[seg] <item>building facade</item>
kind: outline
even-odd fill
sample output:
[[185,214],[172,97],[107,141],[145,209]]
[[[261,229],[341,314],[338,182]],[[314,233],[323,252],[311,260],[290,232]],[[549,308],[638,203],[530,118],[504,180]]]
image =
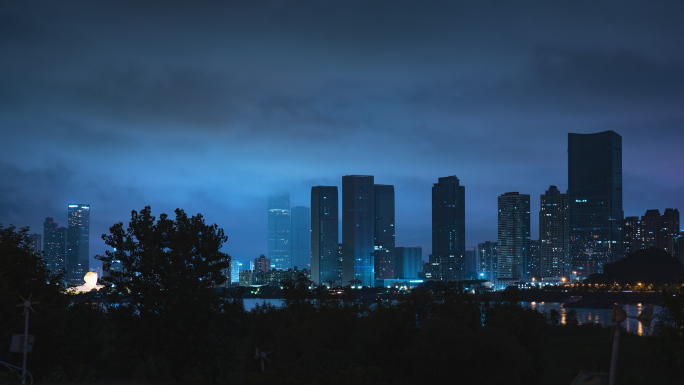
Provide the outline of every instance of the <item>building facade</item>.
[[287,269],[291,267],[291,226],[290,197],[289,193],[282,193],[268,197],[268,238],[267,253],[273,264],[276,269]]
[[83,285],[85,274],[89,272],[89,235],[90,205],[86,204],[68,204],[68,224],[66,248],[65,262],[66,270],[66,280],[68,286],[74,286]]
[[291,256],[293,265],[299,269],[310,269],[311,259],[311,212],[309,207],[301,206],[295,206],[291,208]]
[[440,177],[437,183],[433,184],[432,191],[432,253],[429,257],[429,262],[433,279],[448,281],[466,280],[465,239],[465,187],[460,184],[459,180],[456,176]]
[[498,197],[498,270],[497,279],[509,280],[514,279],[523,280],[528,278],[530,251],[530,195],[516,192],[508,192]]
[[339,247],[338,193],[337,186],[313,186],[311,192],[311,279],[317,284],[325,284],[333,286],[340,281],[339,267],[339,260],[340,256]]
[[422,247],[395,247],[395,276],[399,279],[418,279],[423,266],[422,257]]
[[479,278],[488,280],[492,282],[496,280],[498,273],[498,246],[497,242],[487,241],[478,244],[478,250]]
[[374,271],[375,239],[374,235],[375,211],[375,192],[374,177],[362,175],[347,175],[342,177],[342,216],[343,263],[342,278],[343,284],[361,285],[370,287],[374,286]]
[[621,228],[623,221],[622,168],[622,137],[611,130],[592,134],[568,134],[568,203],[569,209],[570,253],[573,277],[581,279],[593,274],[602,272],[603,265],[620,259],[623,255],[622,249]]
[[374,267],[376,279],[391,279],[395,278],[395,198],[393,185],[376,185],[374,193],[375,201],[374,208],[375,212],[374,231]]
[[570,260],[568,256],[569,231],[567,194],[561,193],[556,186],[551,186],[540,198],[539,225],[540,259],[540,278],[555,278],[570,277]]

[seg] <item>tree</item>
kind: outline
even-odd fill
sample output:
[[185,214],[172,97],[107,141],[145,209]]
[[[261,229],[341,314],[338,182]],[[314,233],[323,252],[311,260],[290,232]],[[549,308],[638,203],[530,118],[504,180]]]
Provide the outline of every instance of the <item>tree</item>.
[[[216,359],[226,361],[226,339],[229,334],[227,318],[226,301],[217,288],[227,280],[224,273],[230,264],[230,257],[219,250],[227,238],[217,224],[207,225],[200,214],[189,218],[183,210],[175,209],[175,220],[162,213],[156,220],[149,206],[139,212],[133,211],[127,229],[121,222],[111,226],[109,234],[102,235],[105,243],[113,249],[104,256],[97,256],[110,276],[104,279],[113,306],[108,307],[108,315],[114,328],[113,349],[108,361],[122,373],[142,381],[168,382],[174,379],[187,383],[197,376],[219,377],[218,371],[228,370],[226,366],[215,364]],[[116,261],[120,261],[121,271],[111,268]]]
[[[224,272],[230,265],[230,257],[219,250],[227,238],[222,230],[216,224],[206,225],[201,213],[189,218],[182,209],[175,209],[176,219],[172,220],[162,213],[157,221],[151,214],[149,205],[139,212],[132,211],[131,220],[127,229],[121,221],[110,228],[110,234],[102,236],[106,244],[114,249],[106,252],[106,256],[97,256],[103,263],[103,267],[111,275],[103,279],[115,294],[113,299],[121,305],[129,307],[141,316],[150,315],[160,315],[177,305],[185,306],[189,304],[200,303],[213,306],[212,300],[217,298],[217,287],[227,281]],[[122,271],[112,271],[113,261],[121,261]]]

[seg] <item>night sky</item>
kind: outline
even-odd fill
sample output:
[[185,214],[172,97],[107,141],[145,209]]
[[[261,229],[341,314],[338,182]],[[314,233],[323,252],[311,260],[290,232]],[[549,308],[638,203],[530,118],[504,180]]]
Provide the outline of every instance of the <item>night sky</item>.
[[182,207],[188,214],[202,213],[208,222],[218,224],[230,237],[223,250],[244,262],[266,252],[267,195],[289,190],[293,205],[310,205],[310,188],[315,185],[340,185],[345,174],[373,174],[377,184],[395,184],[397,246],[422,246],[425,260],[431,249],[431,187],[438,177],[456,175],[466,188],[467,246],[496,238],[497,196],[511,190],[532,195],[532,239],[538,238],[539,196],[551,185],[567,190],[567,134],[614,130],[623,137],[624,215],[643,215],[647,209],[684,208],[684,2],[678,1],[308,1],[242,1],[220,3],[112,1],[3,1],[0,5],[0,224],[26,226],[42,234],[42,222],[48,215],[66,227],[68,202],[91,204],[91,254],[102,254],[106,247],[99,236],[117,221],[129,222],[130,212],[150,205],[155,215]]

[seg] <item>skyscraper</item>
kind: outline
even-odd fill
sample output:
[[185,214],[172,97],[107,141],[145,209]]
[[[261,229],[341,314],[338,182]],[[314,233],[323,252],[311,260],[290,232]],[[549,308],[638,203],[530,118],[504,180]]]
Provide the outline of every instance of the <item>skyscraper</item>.
[[89,270],[89,235],[90,205],[86,204],[68,204],[68,228],[67,232],[66,267],[66,278],[68,286],[75,286],[83,284],[85,275]]
[[592,134],[568,134],[568,195],[571,269],[577,278],[585,278],[591,274],[602,272],[603,265],[614,261],[622,257],[621,227],[623,222],[622,171],[622,137],[611,130]]
[[343,265],[342,278],[343,284],[354,282],[352,284],[372,287],[374,283],[374,246],[375,196],[374,176],[348,175],[342,177],[342,208],[343,212],[342,223],[343,255]]
[[57,223],[53,221],[53,217],[47,217],[44,222],[43,235],[43,249],[47,267],[53,275],[59,274],[65,272],[66,239],[67,229],[64,227],[59,227]]
[[282,193],[268,197],[268,246],[267,250],[268,256],[276,269],[287,269],[291,267],[291,228],[290,205],[290,197],[289,193]]
[[298,267],[298,269],[311,269],[311,213],[309,207],[301,206],[294,206],[291,210],[291,245],[292,265]]
[[527,194],[520,194],[517,192],[508,192],[498,197],[498,280],[524,279],[528,278],[527,274],[530,255],[530,196]]
[[395,278],[404,279],[418,279],[418,273],[422,271],[422,247],[395,247]]
[[568,253],[569,232],[568,225],[568,211],[567,194],[560,193],[556,186],[552,185],[540,198],[539,227],[540,255],[540,272],[541,278],[561,278],[570,276],[570,267]]
[[465,241],[465,187],[459,184],[459,180],[456,176],[440,177],[437,183],[433,184],[432,191],[432,253],[429,257],[429,262],[433,269],[432,273],[434,278],[445,281],[466,280]]
[[498,246],[497,242],[486,241],[486,242],[478,244],[478,260],[480,268],[480,278],[488,280],[492,282],[496,280],[498,272]]
[[318,284],[328,284],[332,286],[339,281],[339,260],[340,256],[339,245],[338,197],[338,190],[336,186],[313,186],[311,192],[311,279]]
[[375,196],[375,204],[374,243],[375,251],[374,260],[375,278],[382,279],[395,279],[395,206],[394,185],[376,185],[374,194]]

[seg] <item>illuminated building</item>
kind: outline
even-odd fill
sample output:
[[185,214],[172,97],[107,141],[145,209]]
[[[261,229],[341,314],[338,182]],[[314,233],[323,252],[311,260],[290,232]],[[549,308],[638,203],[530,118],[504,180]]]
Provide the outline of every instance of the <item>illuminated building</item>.
[[291,208],[291,256],[293,266],[299,269],[310,269],[311,257],[311,213],[309,207],[300,206],[296,206]]
[[374,193],[375,199],[374,209],[375,213],[374,230],[374,246],[375,250],[374,261],[375,278],[380,279],[391,279],[395,278],[395,206],[394,185],[376,185]]
[[43,227],[43,250],[46,263],[46,267],[50,270],[51,274],[59,274],[63,272],[65,268],[66,238],[67,229],[64,227],[59,227],[57,223],[53,221],[53,217],[46,217]]
[[422,261],[422,247],[395,247],[395,276],[399,279],[417,279],[422,269],[423,262]]
[[530,255],[530,195],[516,192],[508,192],[498,197],[498,280],[524,279],[529,278],[527,274]]
[[611,130],[592,134],[568,134],[568,198],[570,243],[569,247],[572,271],[576,273],[578,278],[585,278],[592,274],[602,272],[602,265],[618,260],[622,257],[622,249],[621,228],[623,220],[622,171],[622,137]]
[[569,277],[571,274],[568,253],[569,231],[567,194],[560,193],[556,186],[551,186],[540,198],[539,225],[540,259],[540,278],[556,278]]
[[488,280],[492,282],[496,280],[498,272],[498,246],[497,242],[486,241],[486,242],[478,244],[479,278]]
[[340,281],[340,259],[339,236],[338,205],[338,191],[337,186],[313,186],[311,192],[311,278],[315,283],[333,286]]
[[433,184],[432,191],[432,253],[429,257],[430,274],[435,279],[445,281],[457,281],[466,279],[465,242],[465,187],[459,184],[459,180],[456,176],[440,177],[437,183]]
[[342,278],[343,284],[353,283],[351,285],[372,287],[374,283],[374,247],[375,199],[374,195],[375,189],[373,176],[354,175],[347,175],[342,177],[342,227],[343,261]]
[[635,251],[639,249],[657,248],[662,249],[673,255],[674,243],[679,234],[679,213],[677,209],[667,208],[662,216],[658,209],[648,210],[638,223],[638,229],[635,242]]
[[264,255],[260,255],[260,257],[254,259],[254,272],[258,273],[259,272],[267,272],[271,270],[271,262],[270,258],[266,258]]
[[89,235],[90,205],[86,204],[68,204],[68,224],[66,248],[66,280],[68,286],[78,286],[83,284],[83,278],[89,271]]
[[267,252],[276,269],[287,269],[291,267],[291,228],[290,205],[290,198],[289,193],[282,193],[268,197],[268,243]]
[[28,236],[30,240],[29,246],[31,249],[33,253],[40,254],[42,251],[42,238],[41,234],[37,233],[32,233],[34,234],[28,234]]

